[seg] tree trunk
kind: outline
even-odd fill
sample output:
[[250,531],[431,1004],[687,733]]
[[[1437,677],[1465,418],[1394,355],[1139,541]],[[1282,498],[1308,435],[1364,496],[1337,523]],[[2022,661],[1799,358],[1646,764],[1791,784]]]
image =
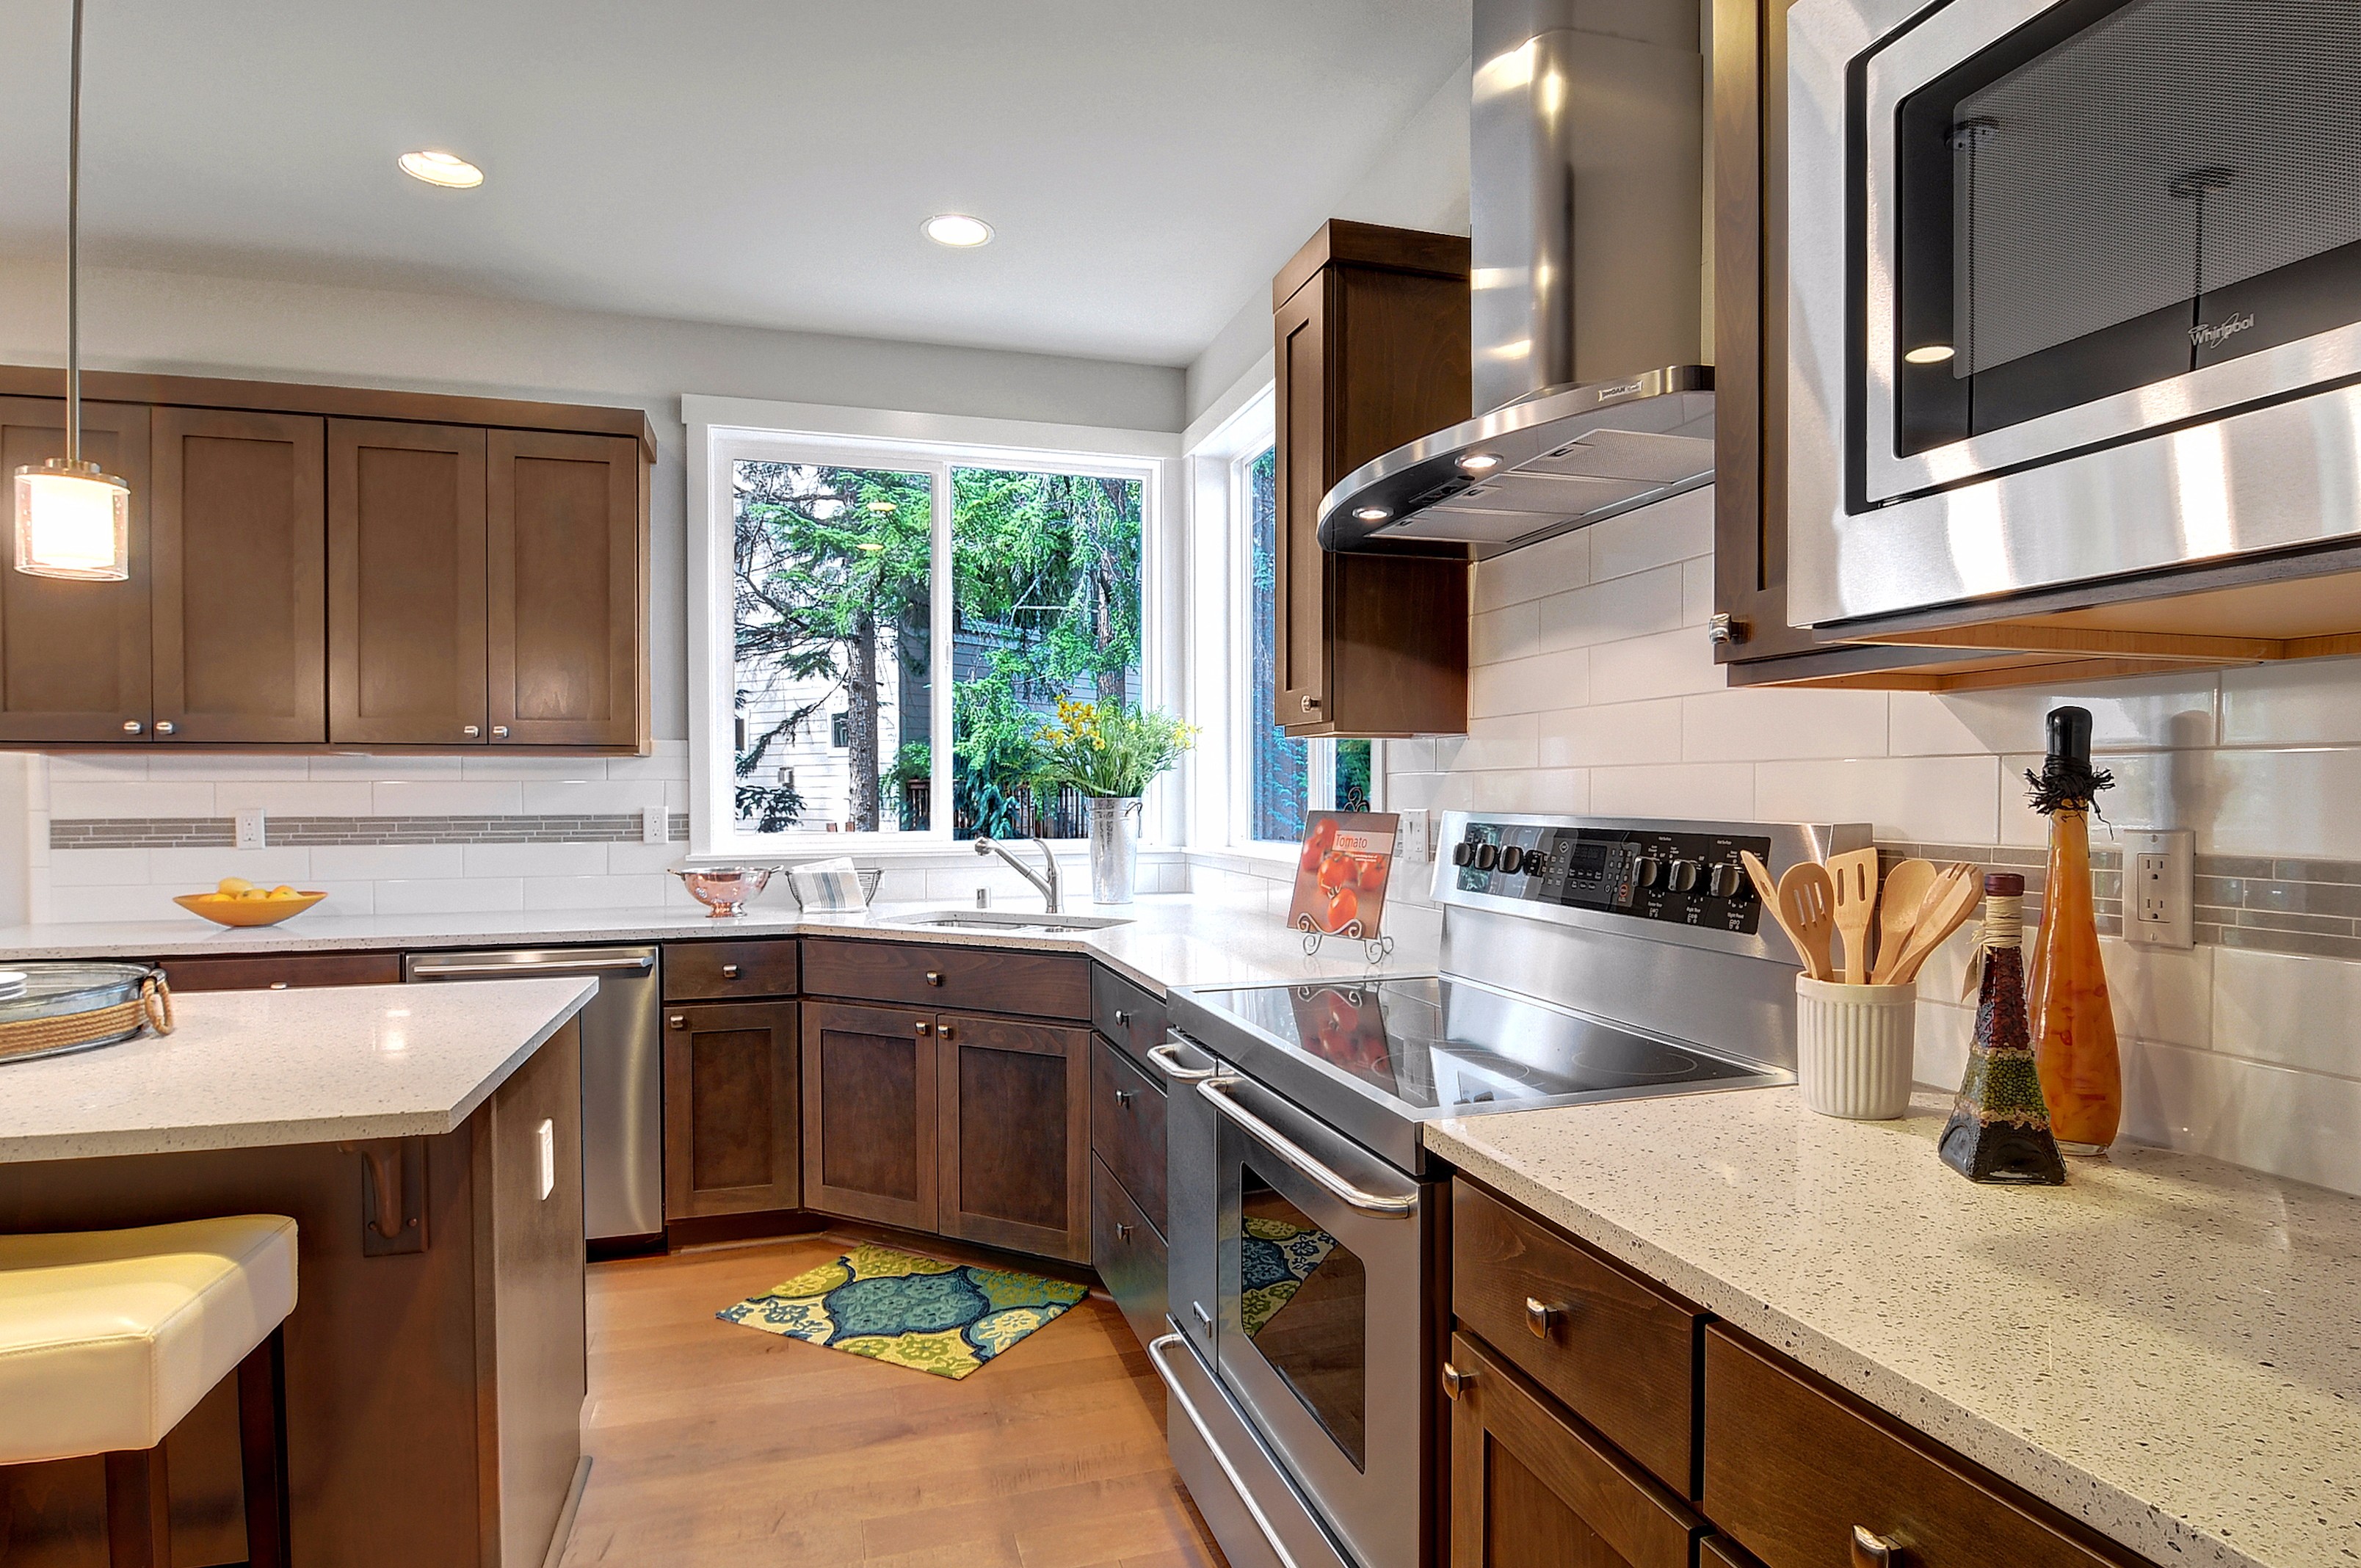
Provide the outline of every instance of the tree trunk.
[[874,615],[864,611],[854,620],[845,685],[848,697],[847,731],[851,796],[848,825],[852,831],[875,831],[878,825],[880,789],[878,630]]

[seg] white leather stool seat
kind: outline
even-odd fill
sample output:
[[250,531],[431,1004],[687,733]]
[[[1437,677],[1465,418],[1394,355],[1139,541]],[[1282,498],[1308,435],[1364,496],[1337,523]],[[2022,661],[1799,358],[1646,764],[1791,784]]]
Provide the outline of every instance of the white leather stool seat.
[[289,1315],[296,1302],[296,1224],[282,1215],[244,1215],[115,1231],[0,1235],[0,1465],[152,1447]]

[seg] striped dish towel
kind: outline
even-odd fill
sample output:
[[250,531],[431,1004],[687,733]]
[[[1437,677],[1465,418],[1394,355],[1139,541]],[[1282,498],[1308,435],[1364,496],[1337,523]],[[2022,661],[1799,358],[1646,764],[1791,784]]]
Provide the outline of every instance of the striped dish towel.
[[804,910],[815,912],[857,911],[866,906],[857,868],[849,857],[793,866],[788,872],[791,889]]

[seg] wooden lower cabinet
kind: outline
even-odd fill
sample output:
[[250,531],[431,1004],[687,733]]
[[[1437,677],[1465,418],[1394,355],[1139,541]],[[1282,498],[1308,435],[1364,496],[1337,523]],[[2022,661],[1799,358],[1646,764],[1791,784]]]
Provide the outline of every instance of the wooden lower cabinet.
[[804,1203],[822,1212],[931,1233],[937,1221],[937,1053],[933,1015],[909,1009],[872,1007],[836,1002],[806,1002],[802,1007]]
[[942,1234],[1045,1256],[1088,1263],[1091,1256],[1089,1174],[1089,1035],[1087,1030],[975,1016],[939,1014],[937,1024],[940,1154],[937,1228]]
[[1164,1321],[1169,1306],[1169,1250],[1164,1239],[1140,1211],[1129,1193],[1103,1162],[1092,1159],[1093,1222],[1092,1263],[1142,1345],[1169,1331]]
[[1696,1540],[1707,1530],[1703,1520],[1664,1487],[1595,1434],[1557,1415],[1534,1387],[1466,1334],[1454,1336],[1445,1380],[1451,1398],[1450,1568],[1689,1568]]
[[677,1003],[664,1007],[664,1211],[667,1221],[796,1208],[801,1202],[801,1132],[796,1003],[791,1002]]
[[402,983],[401,955],[390,951],[175,958],[159,960],[170,989],[183,992],[395,984]]

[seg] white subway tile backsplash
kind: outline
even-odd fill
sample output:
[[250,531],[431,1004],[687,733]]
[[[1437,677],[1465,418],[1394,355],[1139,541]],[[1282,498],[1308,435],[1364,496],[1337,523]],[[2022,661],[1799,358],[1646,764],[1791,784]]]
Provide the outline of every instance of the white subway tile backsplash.
[[118,783],[142,781],[148,777],[148,755],[144,751],[48,754],[41,759],[50,778],[59,783]]
[[1540,647],[1549,651],[1609,642],[1679,629],[1684,621],[1684,577],[1682,566],[1673,565],[1550,596],[1539,601]]
[[[1595,646],[1589,650],[1590,689],[1600,702],[1624,702],[1722,690],[1726,685],[1721,672],[1714,663],[1704,632],[1683,626],[1663,633]],[[1563,700],[1555,706],[1574,706]]]
[[1714,612],[1716,590],[1714,557],[1708,555],[1689,560],[1683,565],[1684,581],[1684,625],[1706,625]]
[[2273,746],[2323,744],[2361,744],[2361,660],[2338,659],[2262,665],[2224,672],[2219,678],[2221,696],[2221,743],[2227,746]]
[[1998,826],[1999,761],[1989,756],[1764,762],[1755,767],[1754,809],[1761,820],[1872,824],[1879,838],[1909,841],[1972,844],[1995,843]]
[[53,881],[68,885],[98,886],[140,885],[150,883],[149,850],[143,849],[61,849],[49,851],[49,863]]
[[2202,774],[2206,786],[2201,806],[2212,806],[2208,821],[2176,821],[2168,825],[2198,827],[2200,850],[2227,855],[2277,855],[2361,860],[2361,749],[2307,749],[2266,751],[2227,750],[2208,753],[2213,765]]
[[2099,751],[2126,751],[2162,747],[2203,748],[2214,744],[2217,677],[2211,672],[2194,672],[2158,678],[2103,683],[2077,690],[1892,694],[1893,754],[1983,754],[2043,751],[2046,745],[2045,716],[2051,708],[2067,705],[2081,706],[2092,713],[2094,746]]
[[415,782],[404,781],[380,781],[372,784],[372,814],[382,816],[483,816],[519,815],[523,812],[522,785],[513,783]]
[[215,815],[214,786],[212,783],[168,782],[107,782],[71,778],[55,780],[49,787],[49,810],[54,819],[169,817],[206,817]]
[[2361,963],[2222,947],[2213,952],[2212,1047],[2217,1052],[2361,1080],[2361,1035],[2354,1025],[2361,1017]]
[[1755,762],[1812,758],[1837,759],[1883,756],[1888,737],[1886,693],[1863,691],[1738,688],[1682,698],[1684,760],[1693,762]]
[[686,844],[670,841],[661,844],[648,844],[642,842],[617,842],[605,845],[608,872],[614,874],[668,873],[686,860]]
[[235,876],[266,886],[281,883],[308,885],[313,875],[309,850],[301,848],[269,848],[255,850],[208,849],[149,849],[150,877],[171,893],[210,892],[220,880]]
[[1529,769],[1536,765],[1535,718],[1531,714],[1516,714],[1504,717],[1471,719],[1468,733],[1457,754],[1455,767],[1466,770]]
[[512,780],[522,782],[602,782],[609,777],[608,759],[598,758],[548,757],[495,751],[462,758],[461,777],[469,780]]
[[1914,1082],[1945,1092],[1956,1091],[1962,1084],[1974,1031],[1974,1009],[1955,1004],[1922,982],[1916,1009]]
[[1532,656],[1542,651],[1540,629],[1540,600],[1523,602],[1472,616],[1470,622],[1470,663],[1477,665],[1491,664]]
[[2107,938],[2102,941],[2103,958],[2119,1036],[2200,1049],[2216,1047],[2214,1036],[2214,992],[2217,959],[2238,950],[2205,945],[2186,950],[2136,945]]
[[318,845],[310,849],[313,876],[347,881],[434,879],[456,878],[464,874],[462,846],[455,844],[425,845]]
[[314,881],[307,890],[325,894],[324,901],[315,908],[344,917],[369,916],[377,912],[374,900],[376,889],[381,884],[366,881],[347,882]]
[[1670,698],[1649,702],[1618,703],[1571,708],[1534,716],[1538,762],[1546,767],[1631,765],[1675,762],[1682,760],[1682,703],[1687,699]]
[[398,782],[402,781],[432,782],[456,781],[462,777],[464,758],[456,755],[420,756],[379,756],[355,753],[309,758],[310,777],[324,781]]
[[2210,1052],[2141,1043],[2125,1050],[2125,1135],[2137,1141],[2163,1145],[2347,1192],[2361,1192],[2361,1081],[2299,1071]]
[[61,922],[135,922],[173,920],[194,922],[198,919],[170,903],[171,890],[157,885],[82,885],[59,884],[49,889],[48,919]]
[[689,758],[687,741],[680,740],[660,740],[653,742],[650,754],[643,757],[618,757],[606,759],[606,777],[618,782],[686,780],[689,776]]
[[266,782],[238,781],[215,784],[214,815],[231,816],[242,809],[262,808],[267,816],[313,817],[362,816],[371,814],[373,784],[363,782]]
[[566,780],[563,782],[528,782],[522,784],[523,810],[530,815],[596,815],[628,814],[665,805],[664,780],[615,782]]
[[1708,764],[1677,764],[1658,766],[1599,767],[1590,770],[1592,813],[1607,817],[1745,820],[1752,817],[1753,784],[1750,768]]
[[1474,609],[1480,612],[1534,598],[1589,581],[1590,532],[1584,529],[1477,564],[1473,592]]
[[1712,488],[1708,488],[1598,523],[1584,532],[1590,535],[1590,581],[1601,582],[1656,567],[1711,554],[1713,547],[1714,500]]
[[1541,712],[1587,700],[1588,667],[1587,652],[1579,649],[1473,669],[1470,680],[1470,714],[1472,718]]
[[531,842],[471,844],[463,847],[464,873],[470,876],[522,877],[598,877],[609,872],[608,845],[601,843],[551,843]]
[[158,782],[208,782],[224,783],[300,782],[309,778],[309,759],[299,756],[191,754],[161,750],[148,761],[148,777]]
[[667,883],[675,883],[677,879],[657,875],[619,876],[581,876],[526,877],[522,880],[523,907],[529,910],[656,907],[664,904]]
[[414,880],[395,878],[375,882],[375,913],[387,916],[520,911],[524,907],[522,880],[518,878],[487,877],[442,877]]

